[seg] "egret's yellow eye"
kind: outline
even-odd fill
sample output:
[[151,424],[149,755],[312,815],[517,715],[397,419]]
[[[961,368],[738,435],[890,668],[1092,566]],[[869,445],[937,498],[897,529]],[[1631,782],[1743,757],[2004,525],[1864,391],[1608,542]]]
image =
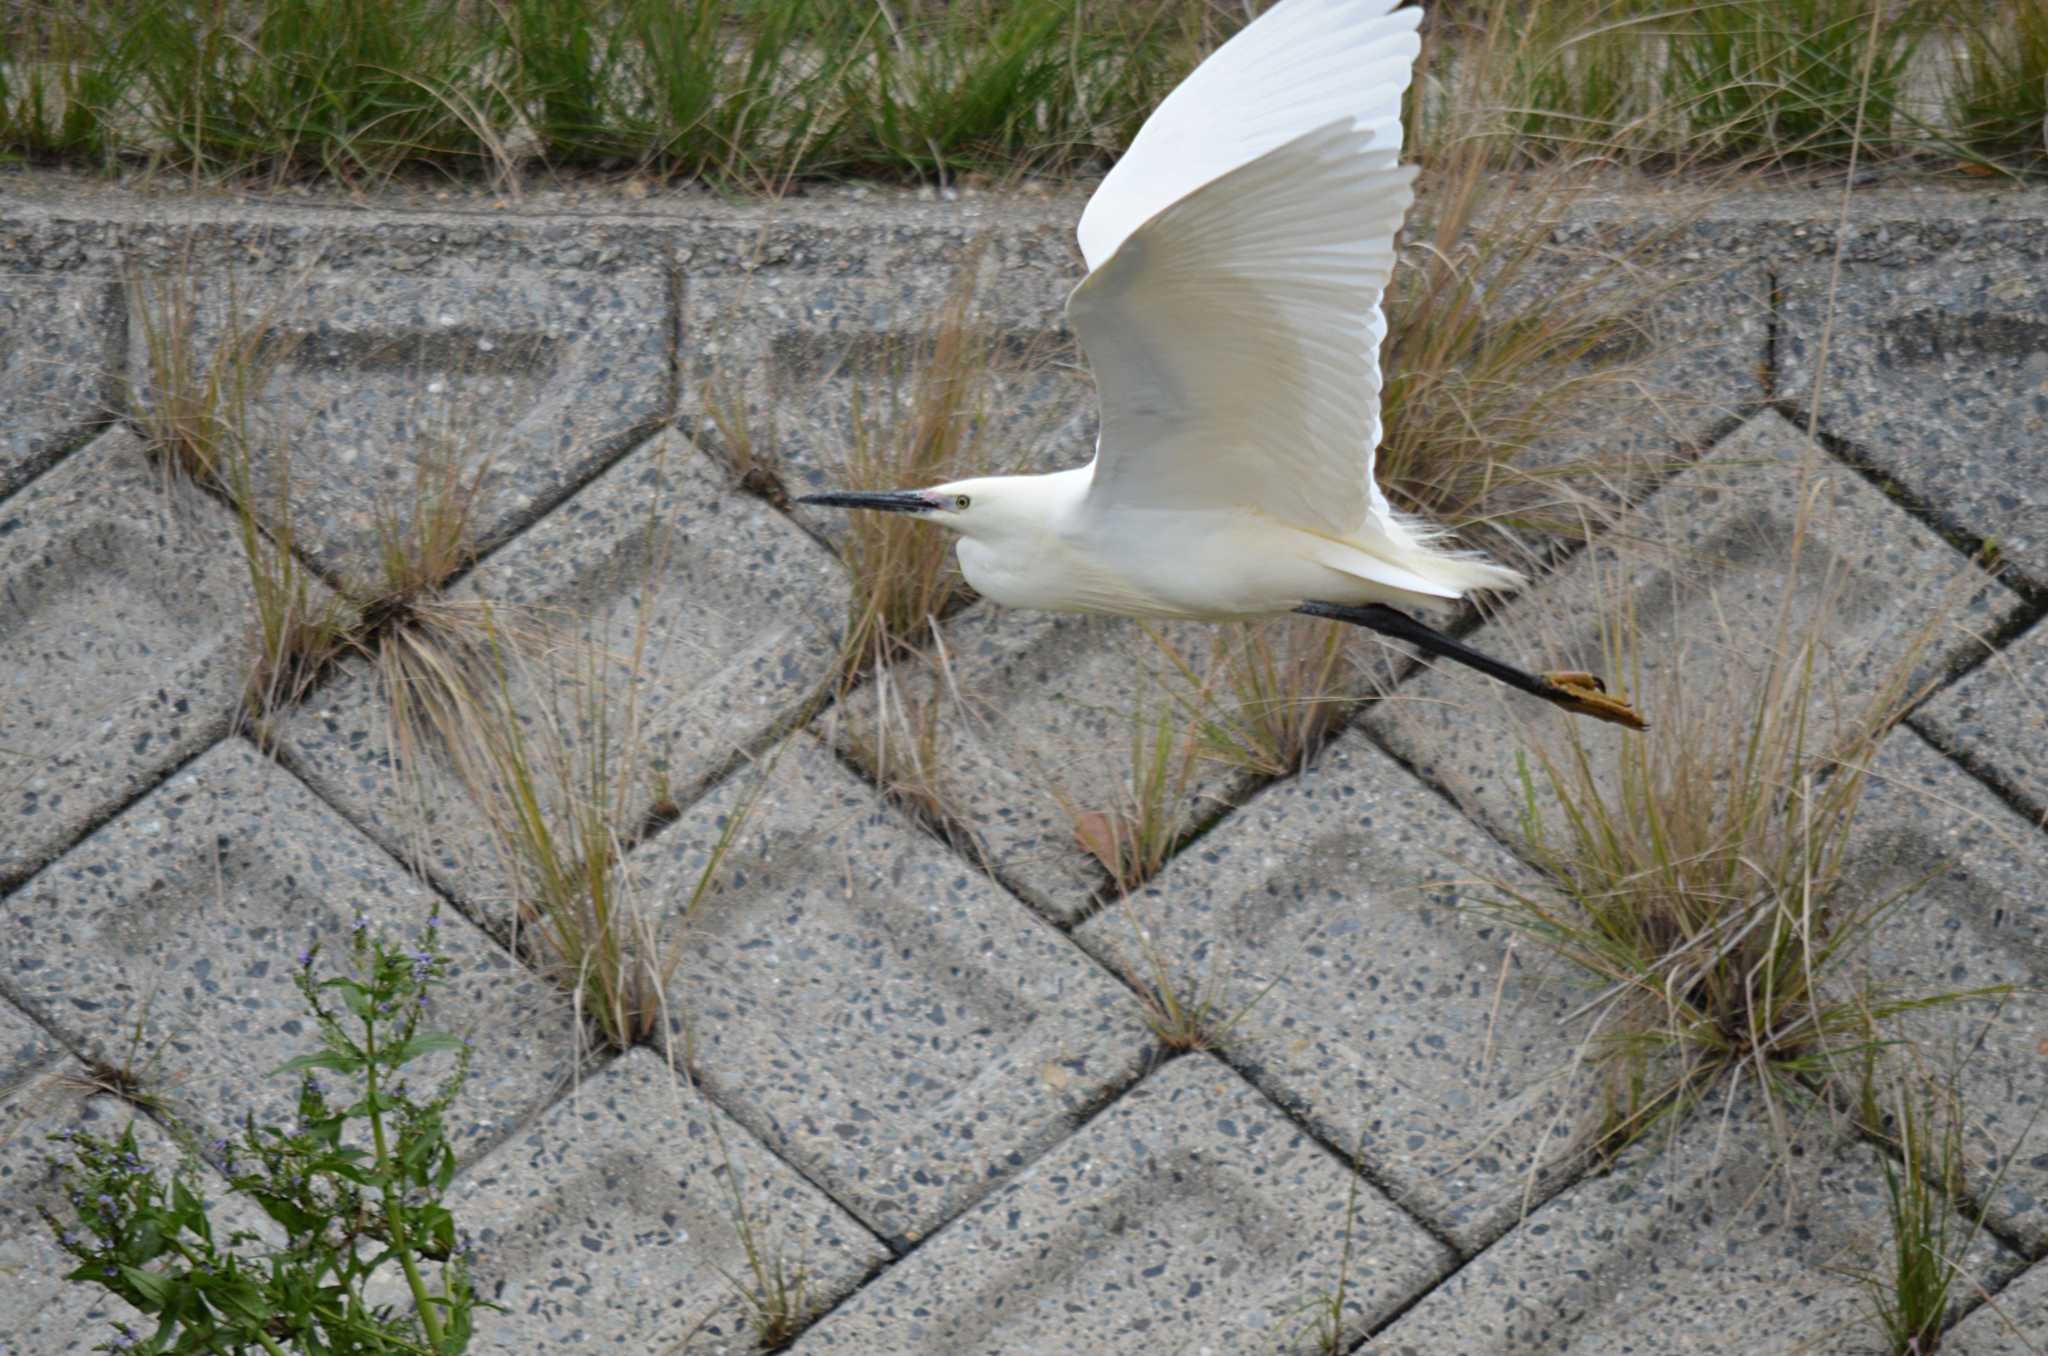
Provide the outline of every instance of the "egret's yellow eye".
[[963,494],[955,495],[954,504],[956,510],[963,511],[970,507],[970,496]]

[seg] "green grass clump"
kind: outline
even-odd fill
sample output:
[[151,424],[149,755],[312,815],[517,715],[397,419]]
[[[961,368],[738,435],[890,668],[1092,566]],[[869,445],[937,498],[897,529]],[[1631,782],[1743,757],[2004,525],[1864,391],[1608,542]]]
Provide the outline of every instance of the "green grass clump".
[[162,155],[176,168],[228,174],[323,175],[350,182],[382,180],[400,165],[473,166],[484,161],[484,130],[504,120],[482,79],[488,46],[456,0],[270,0],[255,9],[229,0],[147,0],[129,20],[126,41]]
[[126,55],[110,35],[104,13],[90,4],[73,7],[26,5],[15,14],[11,25],[0,25],[0,160],[11,154],[34,160],[104,165],[115,151],[114,118],[126,99],[131,80]]
[[2048,0],[2012,0],[2007,5],[1988,2],[1958,9],[1961,59],[1952,65],[1945,91],[1947,112],[1959,142],[1970,151],[2018,166],[2038,166],[2048,159]]
[[1859,140],[1867,147],[1889,148],[1903,123],[1907,70],[1930,30],[1936,12],[1927,4],[1883,5],[1874,0],[1721,0],[1699,5],[1673,21],[1668,58],[1663,74],[1663,97],[1684,128],[1688,155],[1760,164],[1846,160]]

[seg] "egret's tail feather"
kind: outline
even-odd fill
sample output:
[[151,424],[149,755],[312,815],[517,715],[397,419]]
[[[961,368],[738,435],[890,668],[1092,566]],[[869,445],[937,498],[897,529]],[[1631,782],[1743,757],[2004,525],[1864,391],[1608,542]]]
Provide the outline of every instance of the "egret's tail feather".
[[1526,580],[1519,571],[1491,562],[1478,553],[1442,547],[1445,534],[1423,530],[1397,519],[1388,520],[1376,514],[1346,540],[1319,538],[1313,552],[1319,563],[1402,596],[1393,600],[1415,605],[1442,604],[1481,591],[1518,589]]

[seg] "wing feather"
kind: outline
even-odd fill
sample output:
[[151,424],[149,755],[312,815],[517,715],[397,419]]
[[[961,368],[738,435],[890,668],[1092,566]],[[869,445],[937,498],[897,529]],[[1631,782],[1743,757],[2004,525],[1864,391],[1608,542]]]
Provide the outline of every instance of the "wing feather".
[[1384,504],[1371,480],[1381,391],[1376,352],[1385,328],[1378,304],[1394,265],[1393,237],[1412,199],[1414,167],[1397,165],[1398,150],[1346,119],[1295,138],[1196,189],[1135,230],[1070,296],[1067,315],[1096,375],[1103,417],[1089,502],[1123,507],[1255,509],[1297,526],[1344,538]]
[[1144,222],[1207,182],[1313,130],[1346,118],[1372,135],[1375,146],[1398,153],[1401,143],[1400,104],[1419,50],[1420,8],[1392,9],[1397,0],[1282,0],[1207,58],[1156,109],[1085,207],[1076,232],[1089,268],[1099,267]]

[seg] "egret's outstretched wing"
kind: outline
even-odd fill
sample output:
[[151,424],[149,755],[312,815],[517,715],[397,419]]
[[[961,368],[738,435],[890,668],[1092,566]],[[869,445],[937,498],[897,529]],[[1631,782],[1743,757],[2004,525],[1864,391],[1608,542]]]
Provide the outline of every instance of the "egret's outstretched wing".
[[1398,153],[1401,139],[1400,103],[1420,48],[1418,7],[1389,12],[1397,0],[1283,0],[1207,58],[1158,106],[1086,206],[1076,231],[1089,268],[1098,268],[1145,221],[1207,182],[1309,132],[1346,118],[1373,135],[1375,147]]
[[1089,501],[1128,507],[1259,509],[1292,524],[1343,537],[1356,531],[1380,500],[1370,478],[1379,428],[1378,344],[1385,330],[1377,306],[1394,264],[1393,237],[1411,201],[1414,170],[1348,120],[1305,134],[1202,186],[1147,221],[1073,291],[1067,315],[1096,375],[1103,418]]

